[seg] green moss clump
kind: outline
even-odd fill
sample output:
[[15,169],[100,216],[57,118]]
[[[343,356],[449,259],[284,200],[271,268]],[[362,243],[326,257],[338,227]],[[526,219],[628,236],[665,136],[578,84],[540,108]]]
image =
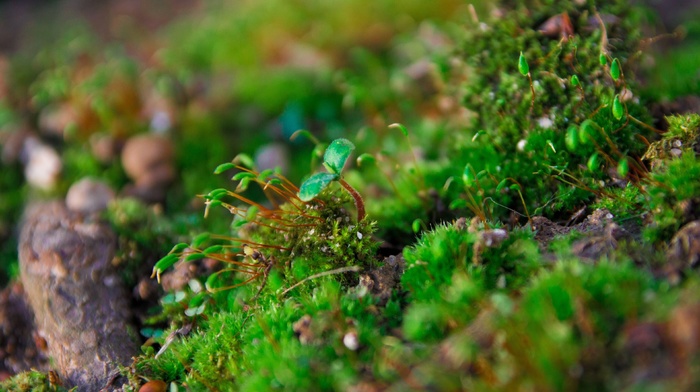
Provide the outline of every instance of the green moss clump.
[[[608,169],[615,168],[621,160],[640,157],[645,149],[638,135],[650,136],[648,111],[637,98],[625,99],[623,116],[619,119],[613,114],[612,105],[614,96],[628,94],[636,89],[632,74],[635,52],[640,37],[639,26],[635,19],[633,10],[626,1],[548,2],[506,2],[504,14],[491,21],[482,29],[475,29],[466,36],[463,48],[466,65],[470,71],[465,87],[465,106],[476,114],[472,129],[485,131],[475,140],[463,140],[454,152],[459,162],[469,163],[481,180],[477,189],[480,201],[490,198],[501,204],[525,213],[522,203],[513,192],[498,191],[497,186],[503,179],[512,178],[521,183],[527,210],[540,214],[565,214],[601,193],[601,181],[611,181]],[[538,30],[539,26],[550,18],[556,19],[570,31],[546,35]],[[521,51],[529,63],[530,72],[525,77],[518,72],[518,55]],[[613,58],[618,60],[625,76],[615,80],[609,72]],[[614,14],[620,19],[602,27],[596,17],[600,14]],[[636,182],[643,174],[644,168],[633,166],[628,177]],[[495,216],[504,216],[507,209],[494,209]],[[606,66],[599,63],[601,55],[607,60]],[[567,143],[567,133],[574,135]]]
[[58,385],[51,384],[48,374],[33,370],[18,374],[4,381],[0,382],[0,390],[4,391],[25,392],[67,392],[68,390]]
[[667,117],[670,127],[660,140],[651,144],[648,149],[645,157],[654,168],[649,181],[645,188],[648,193],[648,208],[651,213],[649,225],[644,229],[644,239],[652,243],[659,244],[670,239],[682,225],[699,218],[695,208],[700,201],[700,185],[697,180],[700,173],[700,161],[697,153],[700,140],[700,115],[696,114],[691,115]]
[[537,257],[538,251],[530,230],[520,230],[509,233],[504,237],[505,231],[491,230],[472,232],[453,226],[442,226],[425,234],[415,246],[405,249],[406,269],[400,283],[408,292],[411,303],[404,316],[403,329],[408,338],[420,341],[435,341],[451,331],[467,326],[478,313],[489,293],[496,291],[522,287],[533,273],[541,266]]
[[682,225],[699,218],[696,213],[696,206],[700,201],[700,184],[697,180],[700,175],[700,160],[692,154],[684,154],[681,158],[673,160],[667,163],[662,172],[653,174],[652,178],[653,182],[647,188],[652,215],[652,223],[645,229],[644,234],[646,240],[655,243],[669,240]]

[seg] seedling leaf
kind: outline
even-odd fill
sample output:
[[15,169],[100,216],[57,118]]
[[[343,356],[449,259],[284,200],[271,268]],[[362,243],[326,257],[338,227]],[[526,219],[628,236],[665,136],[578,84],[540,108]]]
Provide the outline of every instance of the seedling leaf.
[[342,171],[349,156],[355,148],[354,144],[348,140],[341,138],[333,141],[328,147],[324,155],[324,162],[333,174],[340,174]]
[[306,202],[311,200],[314,198],[333,181],[339,178],[339,174],[329,173],[316,173],[306,180],[301,186],[299,192],[299,197],[301,200]]

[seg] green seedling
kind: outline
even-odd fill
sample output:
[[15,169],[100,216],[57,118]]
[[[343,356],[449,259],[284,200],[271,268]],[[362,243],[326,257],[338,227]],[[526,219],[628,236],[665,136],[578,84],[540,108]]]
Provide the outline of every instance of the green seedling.
[[535,92],[533,83],[530,71],[529,65],[521,50],[518,65],[519,72],[524,76],[528,77],[532,97],[531,98],[530,112],[534,109],[535,96]]
[[364,202],[360,194],[349,184],[342,178],[341,174],[345,165],[347,160],[355,148],[354,144],[348,140],[340,138],[333,141],[328,147],[324,155],[324,165],[328,172],[317,173],[308,178],[301,186],[298,193],[299,198],[305,202],[310,201],[320,194],[332,181],[338,181],[343,188],[353,197],[357,211],[357,216],[358,222],[363,220],[365,216],[365,211]]

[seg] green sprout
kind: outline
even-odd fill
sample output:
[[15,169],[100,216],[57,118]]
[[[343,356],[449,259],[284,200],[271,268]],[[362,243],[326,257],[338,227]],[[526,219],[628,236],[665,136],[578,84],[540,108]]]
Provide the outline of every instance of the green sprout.
[[355,147],[353,143],[346,139],[341,138],[333,141],[328,147],[324,155],[324,165],[328,172],[316,173],[307,179],[301,186],[298,195],[302,201],[307,202],[319,195],[331,182],[338,181],[343,188],[353,197],[357,211],[357,216],[358,222],[363,220],[365,216],[365,209],[363,200],[360,194],[340,176],[347,160]]

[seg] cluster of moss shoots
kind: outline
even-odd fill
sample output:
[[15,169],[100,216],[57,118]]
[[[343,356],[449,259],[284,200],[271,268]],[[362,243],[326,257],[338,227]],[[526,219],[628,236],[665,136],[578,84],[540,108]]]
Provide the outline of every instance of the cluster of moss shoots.
[[[235,217],[231,229],[238,232],[239,236],[219,235],[205,233],[195,237],[190,244],[184,243],[176,244],[169,253],[155,264],[152,274],[160,280],[160,275],[178,261],[191,262],[207,258],[223,263],[226,267],[208,277],[204,286],[210,294],[232,289],[260,280],[260,286],[255,298],[261,293],[272,269],[277,266],[284,275],[294,275],[294,268],[313,274],[305,279],[332,274],[359,270],[373,265],[375,246],[372,236],[374,223],[365,220],[364,201],[357,191],[340,176],[344,167],[355,146],[346,139],[337,139],[327,147],[324,157],[324,165],[328,171],[314,174],[298,188],[275,169],[256,171],[240,164],[254,165],[249,157],[240,154],[233,162],[221,164],[214,170],[217,175],[233,169],[239,170],[231,179],[239,183],[235,190],[216,189],[203,196],[206,206],[205,217],[212,208],[222,207]],[[357,221],[352,220],[344,206],[348,199],[336,192],[323,192],[334,182],[340,183],[354,201],[357,212]],[[251,184],[258,184],[267,197],[269,204],[259,203],[243,195]],[[305,264],[302,269],[295,264]]]

